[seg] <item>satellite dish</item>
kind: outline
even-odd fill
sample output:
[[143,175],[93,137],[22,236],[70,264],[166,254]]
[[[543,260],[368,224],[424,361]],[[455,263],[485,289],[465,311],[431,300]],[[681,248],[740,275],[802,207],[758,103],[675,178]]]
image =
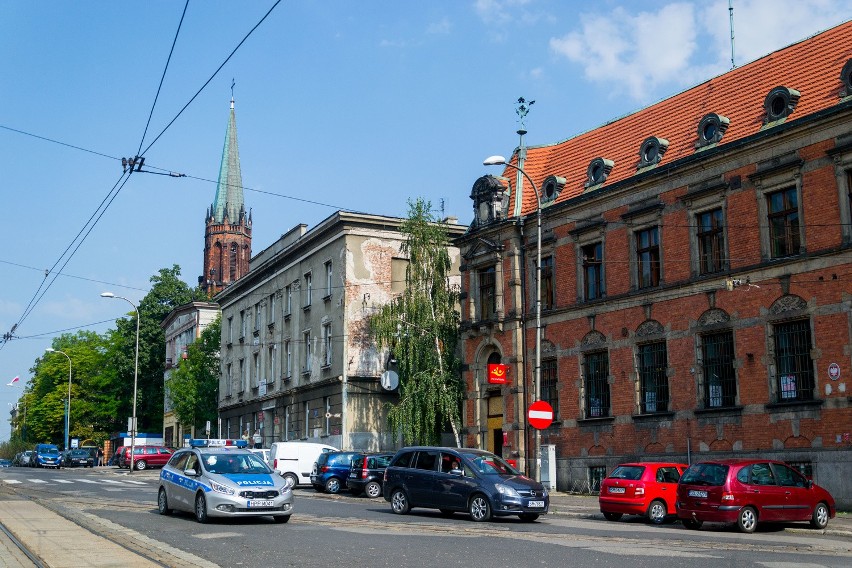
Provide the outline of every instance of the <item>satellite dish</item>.
[[390,370],[384,371],[381,376],[381,384],[382,388],[388,391],[394,390],[398,387],[399,383],[399,378],[397,372]]

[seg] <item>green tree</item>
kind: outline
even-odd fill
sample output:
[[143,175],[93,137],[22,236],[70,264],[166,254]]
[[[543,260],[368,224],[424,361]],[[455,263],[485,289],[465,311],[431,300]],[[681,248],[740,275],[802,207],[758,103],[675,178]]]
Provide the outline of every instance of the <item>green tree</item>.
[[181,424],[194,426],[198,430],[203,430],[207,419],[215,423],[218,413],[219,355],[221,336],[221,317],[219,316],[202,332],[198,340],[188,346],[186,358],[180,360],[178,367],[171,375],[167,385],[168,395],[178,420]]
[[[180,266],[174,265],[170,268],[162,268],[151,278],[152,288],[138,304],[140,318],[138,387],[137,394],[137,428],[139,432],[158,432],[162,430],[164,396],[163,377],[165,357],[165,334],[159,323],[176,307],[204,297],[200,290],[191,288],[180,279]],[[122,429],[126,428],[126,419],[132,415],[134,363],[136,334],[136,314],[132,310],[127,317],[116,321],[116,329],[110,337],[111,377],[114,394],[120,402],[118,414]]]
[[457,351],[459,323],[458,290],[450,281],[451,260],[448,251],[449,240],[445,226],[438,222],[430,212],[431,203],[419,199],[409,203],[409,215],[400,230],[406,237],[401,249],[409,259],[406,275],[406,285],[403,293],[381,309],[371,320],[374,337],[381,348],[390,348],[396,360],[399,377],[399,402],[390,406],[389,419],[391,427],[402,434],[406,443],[437,444],[444,426],[448,423],[460,447],[459,422],[462,389]]

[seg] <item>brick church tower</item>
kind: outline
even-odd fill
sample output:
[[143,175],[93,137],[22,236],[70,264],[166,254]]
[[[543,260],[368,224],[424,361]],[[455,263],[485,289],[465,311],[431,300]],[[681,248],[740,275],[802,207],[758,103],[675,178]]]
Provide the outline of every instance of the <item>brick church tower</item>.
[[251,213],[245,210],[241,175],[233,96],[230,103],[230,114],[226,134],[215,198],[211,207],[207,210],[205,222],[204,272],[199,278],[199,282],[210,298],[248,272],[251,253],[251,242],[252,222]]

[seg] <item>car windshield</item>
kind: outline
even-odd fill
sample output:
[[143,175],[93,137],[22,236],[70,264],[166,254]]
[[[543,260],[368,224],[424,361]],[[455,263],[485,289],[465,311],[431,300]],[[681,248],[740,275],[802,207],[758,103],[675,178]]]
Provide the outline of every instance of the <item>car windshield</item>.
[[690,466],[680,479],[680,484],[696,485],[719,486],[723,485],[727,477],[729,467],[727,465],[708,463],[701,463]]
[[518,475],[521,473],[507,463],[501,458],[493,454],[475,453],[462,453],[473,465],[476,471],[483,474],[510,475]]
[[58,449],[56,448],[44,448],[39,452],[43,455],[58,455],[59,453]]
[[253,453],[232,453],[202,453],[201,457],[204,467],[209,473],[218,474],[267,474],[272,472],[266,464]]
[[644,471],[644,466],[617,466],[608,477],[614,479],[636,480],[640,479]]
[[90,453],[86,450],[74,450],[69,454],[73,457],[88,457]]

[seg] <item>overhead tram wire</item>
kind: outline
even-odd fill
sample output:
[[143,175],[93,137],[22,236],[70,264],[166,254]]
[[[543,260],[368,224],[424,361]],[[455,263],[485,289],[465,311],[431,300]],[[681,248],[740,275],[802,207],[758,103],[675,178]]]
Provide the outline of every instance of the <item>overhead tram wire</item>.
[[140,152],[152,118],[153,114],[170,62],[185,16],[189,4],[189,0],[186,1],[174,38],[155,96],[146,124],[143,134],[140,140],[139,146],[137,150],[137,155],[141,155]]
[[[105,281],[59,272],[58,275],[68,278],[70,278],[107,285],[110,286],[147,292],[149,289],[145,288],[141,288]],[[0,259],[0,264],[4,264],[17,267],[44,273],[45,269],[14,262]]]
[[282,0],[277,0],[256,24],[249,31],[207,80],[173,118],[154,139],[138,156],[144,156],[148,151],[172,125],[188,107],[216,76],[243,44],[271,13]]

